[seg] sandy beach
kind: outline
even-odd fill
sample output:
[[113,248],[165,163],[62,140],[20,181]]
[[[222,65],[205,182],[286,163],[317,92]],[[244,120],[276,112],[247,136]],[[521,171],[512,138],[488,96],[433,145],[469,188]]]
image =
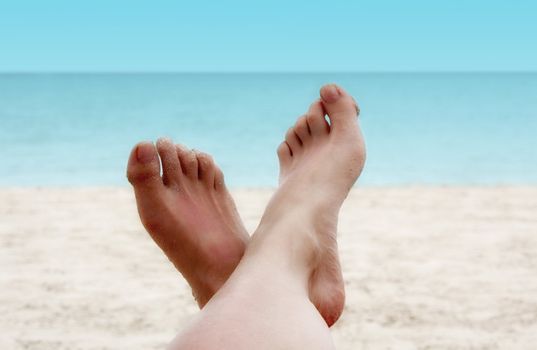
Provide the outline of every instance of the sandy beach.
[[[342,211],[339,229],[339,242],[347,293],[346,310],[332,331],[338,350],[362,349],[535,349],[537,342],[537,187],[394,187],[390,188],[360,188],[353,190]],[[0,189],[0,349],[85,349],[161,349],[198,311],[186,284],[145,232],[138,219],[131,190],[126,188],[54,189],[50,188]],[[234,190],[237,204],[248,229],[253,231],[272,190]]]

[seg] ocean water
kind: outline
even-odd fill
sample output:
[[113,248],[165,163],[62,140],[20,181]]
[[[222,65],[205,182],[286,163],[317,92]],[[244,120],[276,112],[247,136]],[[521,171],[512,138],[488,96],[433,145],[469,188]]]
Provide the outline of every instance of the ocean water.
[[233,187],[276,186],[278,170],[275,150],[287,129],[318,95],[318,88],[325,82],[338,82],[356,98],[361,108],[361,122],[368,149],[367,165],[359,182],[364,185],[411,185],[421,184],[460,185],[537,184],[537,74],[477,74],[458,74],[3,74],[0,79],[0,186],[50,186],[126,185],[125,166],[131,148],[138,140],[154,140],[160,136],[167,136],[190,147],[212,153],[226,175],[226,181]]

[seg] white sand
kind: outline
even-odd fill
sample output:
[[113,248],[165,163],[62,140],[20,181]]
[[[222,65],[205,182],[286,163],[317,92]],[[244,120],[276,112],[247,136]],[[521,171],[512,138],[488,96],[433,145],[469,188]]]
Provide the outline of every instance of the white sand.
[[[347,306],[342,318],[332,330],[338,349],[537,349],[537,188],[412,188],[360,189],[352,193],[343,210],[340,225],[340,248],[347,290]],[[145,233],[139,222],[130,189],[0,189],[0,349],[161,349],[198,310],[186,284]],[[249,229],[253,229],[270,195],[268,190],[235,191],[238,205]]]

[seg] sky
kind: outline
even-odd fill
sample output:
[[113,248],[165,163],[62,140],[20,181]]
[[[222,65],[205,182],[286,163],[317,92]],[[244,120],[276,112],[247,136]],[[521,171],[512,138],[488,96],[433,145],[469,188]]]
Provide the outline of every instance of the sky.
[[280,72],[372,72],[413,71],[537,71],[537,1],[458,0],[446,1],[389,0],[351,1],[290,1],[272,0],[250,1],[92,0],[0,0],[0,72]]

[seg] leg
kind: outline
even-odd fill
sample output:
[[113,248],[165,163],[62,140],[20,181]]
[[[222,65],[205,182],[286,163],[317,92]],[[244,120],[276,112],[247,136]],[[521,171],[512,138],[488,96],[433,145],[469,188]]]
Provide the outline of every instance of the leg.
[[[180,146],[174,147],[169,140],[162,139],[157,142],[158,155],[153,145],[147,142],[138,144],[134,149],[129,160],[127,175],[134,187],[140,216],[144,225],[153,238],[180,272],[185,276],[191,287],[200,307],[204,305],[229,277],[241,259],[249,239],[224,182],[222,173],[208,155],[187,150]],[[311,153],[311,144],[316,145],[349,133],[346,120],[339,115],[356,116],[356,105],[347,94],[342,100],[332,101],[331,89],[342,90],[333,86],[326,86],[321,89],[321,99],[313,103],[306,114],[290,129],[278,152],[281,165],[280,183],[284,183],[292,169],[305,162],[298,161],[303,153]],[[344,300],[343,284],[336,247],[333,243],[325,252],[309,283],[309,297],[330,327],[342,313]],[[341,128],[330,127],[324,119],[326,113],[333,121],[342,119]],[[162,178],[160,174],[159,157],[162,164]],[[184,247],[189,247],[186,255]],[[193,270],[192,265],[199,267]]]
[[[356,118],[357,109],[352,98],[337,86],[326,86],[321,91],[322,100],[312,105],[307,116],[299,120],[293,130],[296,137],[295,142],[291,145],[292,140],[284,142],[278,151],[282,168],[280,186],[268,206],[243,258],[229,279],[199,314],[198,318],[171,343],[170,349],[332,349],[333,345],[327,325],[332,319],[323,320],[310,301],[323,300],[328,317],[339,317],[340,309],[333,310],[334,305],[343,306],[344,294],[337,254],[336,229],[339,208],[362,169],[365,158],[365,149]],[[330,124],[324,118],[324,110],[330,116]]]
[[329,328],[308,298],[307,277],[307,266],[288,268],[295,265],[295,261],[281,259],[288,254],[274,254],[275,244],[269,251],[264,243],[259,249],[249,248],[247,254],[224,286],[203,309],[197,319],[172,342],[169,349],[198,349],[202,350],[217,349],[272,349],[333,349]]

